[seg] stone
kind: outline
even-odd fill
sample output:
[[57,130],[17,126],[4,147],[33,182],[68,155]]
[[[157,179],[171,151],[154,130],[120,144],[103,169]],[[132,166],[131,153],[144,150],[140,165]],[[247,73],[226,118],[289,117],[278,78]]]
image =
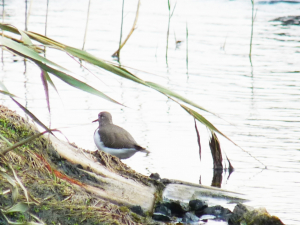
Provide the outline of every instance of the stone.
[[182,219],[182,222],[190,224],[190,223],[194,223],[199,221],[199,218],[192,213],[190,212],[186,212],[188,213],[185,213]]
[[282,23],[282,25],[286,25],[284,26],[291,25],[300,25],[300,16],[286,16],[282,17],[279,17],[271,21],[278,21]]
[[174,216],[179,217],[183,217],[183,216],[188,210],[188,205],[183,205],[185,204],[178,201],[173,201],[169,203],[169,207],[171,211],[173,217]]
[[160,180],[161,179],[159,174],[157,173],[151,173],[151,175],[149,177],[154,180]]
[[195,200],[190,200],[189,203],[190,209],[193,211],[200,211],[207,207],[208,207],[207,203],[204,201],[197,199]]
[[261,208],[255,209],[252,207],[244,205],[245,204],[238,203],[235,207],[233,211],[233,212],[229,218],[228,223],[230,225],[235,225],[246,224],[261,225],[259,224],[268,225],[284,225],[280,219],[276,217],[269,214],[265,208]]
[[152,217],[154,220],[163,221],[171,221],[171,211],[166,205],[162,204],[159,203],[155,208],[155,212],[154,212]]
[[167,222],[171,221],[171,218],[167,216],[160,213],[154,213],[152,217],[152,219],[159,221]]
[[171,210],[164,204],[160,204],[156,206],[155,209],[155,213],[159,213],[163,214],[167,216],[171,216]]
[[141,207],[142,206],[137,205],[135,206],[130,207],[130,210],[135,213],[141,216],[145,217],[145,215]]
[[201,215],[198,213],[194,213],[198,216],[207,215],[212,215],[216,217],[216,219],[218,219],[226,221],[228,220],[232,213],[230,210],[219,205],[211,207],[209,207],[205,208],[202,212],[201,210]]

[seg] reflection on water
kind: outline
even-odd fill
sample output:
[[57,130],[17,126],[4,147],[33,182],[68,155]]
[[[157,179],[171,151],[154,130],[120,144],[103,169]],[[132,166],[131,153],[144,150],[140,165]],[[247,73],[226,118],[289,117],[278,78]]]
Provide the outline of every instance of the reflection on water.
[[[300,5],[283,3],[273,4],[255,4],[254,9],[256,13],[254,23],[252,49],[252,68],[249,61],[249,46],[251,33],[252,1],[178,1],[171,21],[167,69],[165,57],[168,16],[167,1],[142,1],[137,28],[121,52],[121,64],[138,70],[129,69],[143,79],[159,83],[176,91],[221,116],[224,120],[207,113],[203,113],[213,124],[245,150],[265,164],[267,169],[239,148],[220,136],[221,147],[233,164],[235,170],[228,178],[228,173],[223,173],[222,188],[247,194],[253,206],[265,206],[271,214],[275,214],[287,224],[299,224],[299,189],[300,153],[299,145],[300,123],[299,112],[300,108],[299,67],[299,26],[283,26],[279,21],[271,21],[279,17],[298,14]],[[202,148],[202,161],[199,160],[199,151],[193,120],[181,107],[154,91],[85,64],[92,74],[64,54],[49,48],[47,57],[73,71],[78,78],[88,83],[126,105],[127,108],[114,105],[96,97],[77,91],[53,77],[60,95],[50,88],[50,98],[52,127],[60,128],[70,140],[87,149],[96,149],[92,138],[96,125],[91,123],[100,111],[112,112],[114,123],[127,129],[141,145],[147,147],[152,153],[147,157],[140,153],[124,161],[134,169],[146,175],[156,171],[160,176],[198,183],[201,176],[201,184],[210,185],[213,179],[212,160],[208,142],[210,133],[202,125],[198,124]],[[30,62],[25,62],[18,57],[13,57],[7,52],[3,52],[3,60],[1,64],[0,79],[12,93],[22,98],[19,100],[30,109],[43,121],[48,124],[47,106],[40,78],[40,71]],[[85,46],[87,51],[105,60],[112,60],[110,56],[118,49],[121,15],[121,1],[116,2],[104,1],[98,2],[92,1],[91,5],[89,26]],[[78,48],[82,48],[88,4],[85,0],[72,2],[54,0],[49,2],[48,27],[48,37]],[[42,1],[32,1],[28,18],[28,30],[44,34],[45,25],[46,4]],[[24,16],[25,4],[18,1],[8,1],[5,9],[10,16],[5,17],[5,22],[24,29]],[[130,30],[135,16],[137,1],[125,2],[124,23],[123,31],[125,35]],[[18,109],[4,96],[0,96],[2,103],[13,109]],[[188,24],[188,75],[186,63],[186,28]],[[176,46],[176,40],[182,40],[181,46]]]

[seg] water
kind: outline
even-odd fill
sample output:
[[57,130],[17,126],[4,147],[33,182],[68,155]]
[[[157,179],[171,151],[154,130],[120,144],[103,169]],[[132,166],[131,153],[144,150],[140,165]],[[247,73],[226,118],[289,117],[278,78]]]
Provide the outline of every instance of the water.
[[[137,28],[121,52],[121,64],[133,68],[129,70],[143,79],[161,84],[187,97],[207,109],[219,115],[222,119],[205,112],[200,112],[219,129],[252,156],[248,154],[224,138],[220,137],[221,145],[235,168],[234,173],[227,179],[228,174],[223,176],[222,188],[243,193],[252,201],[248,204],[258,207],[266,207],[270,214],[278,216],[287,224],[299,224],[299,178],[300,164],[299,137],[300,131],[299,44],[299,26],[283,26],[278,22],[270,22],[277,17],[299,14],[300,5],[283,3],[272,4],[256,2],[252,52],[252,68],[248,58],[251,33],[251,1],[178,1],[171,22],[167,68],[165,57],[168,22],[168,10],[167,1],[142,1],[138,21]],[[100,111],[108,111],[112,113],[114,122],[130,131],[140,145],[147,147],[152,153],[147,157],[138,153],[130,159],[124,161],[135,170],[146,175],[157,171],[162,177],[182,180],[210,185],[212,180],[212,161],[208,144],[210,134],[205,127],[198,123],[202,147],[202,161],[200,162],[193,119],[178,105],[157,92],[85,64],[92,74],[66,55],[55,50],[48,50],[47,57],[74,72],[78,78],[90,84],[128,107],[119,106],[69,87],[56,78],[53,78],[59,92],[59,96],[51,87],[50,92],[51,115],[52,127],[60,128],[71,141],[86,149],[95,150],[92,137],[97,125],[91,123]],[[0,67],[0,79],[12,93],[20,97],[20,102],[25,105],[44,122],[48,124],[49,120],[39,69],[30,62],[26,62],[26,68],[23,60],[4,51]],[[111,55],[118,49],[121,18],[121,1],[92,1],[85,49],[100,58],[112,61]],[[88,2],[83,0],[73,2],[52,0],[49,5],[48,37],[77,48],[82,48],[87,13]],[[44,34],[45,25],[46,3],[42,1],[32,1],[28,6],[30,13],[28,20],[28,30]],[[24,30],[25,2],[10,0],[5,7],[6,14],[5,21]],[[137,5],[137,1],[125,1],[123,37],[125,38],[132,26]],[[16,106],[6,97],[1,95],[0,103],[18,111]],[[186,27],[188,27],[188,69],[186,65]],[[181,45],[176,49],[175,40],[182,40]],[[171,1],[171,8],[175,6],[176,1]]]

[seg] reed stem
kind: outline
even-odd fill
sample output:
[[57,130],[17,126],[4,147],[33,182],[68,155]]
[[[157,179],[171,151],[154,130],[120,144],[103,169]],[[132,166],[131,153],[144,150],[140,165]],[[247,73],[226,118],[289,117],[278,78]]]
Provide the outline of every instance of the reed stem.
[[168,49],[169,35],[170,25],[170,21],[172,17],[177,3],[176,2],[172,12],[171,14],[171,9],[170,0],[168,0],[168,4],[169,16],[168,24],[167,37],[166,52],[166,63],[168,68]]
[[[121,51],[122,36],[123,22],[124,7],[124,0],[122,2],[122,13],[121,26],[120,35],[119,48]],[[120,63],[120,51],[118,51],[117,58],[118,56],[118,60]]]
[[[48,17],[49,2],[49,0],[47,0],[46,14],[45,27],[45,35],[47,38],[47,31]],[[46,57],[46,46],[44,46],[44,57]]]
[[121,45],[118,50],[113,53],[112,56],[113,57],[118,57],[118,55],[119,51],[123,48],[126,43],[136,28],[136,26],[139,14],[140,0],[138,2],[138,4],[136,14],[136,15],[133,26],[132,27],[132,28],[126,38]]
[[186,22],[186,68],[187,72],[186,72],[188,75],[188,26]]
[[90,12],[90,8],[91,0],[89,0],[88,8],[87,17],[85,31],[84,37],[82,50],[84,50],[85,42],[86,42],[86,38],[88,26],[89,16]]
[[252,46],[253,32],[254,16],[254,0],[251,0],[252,6],[252,18],[251,31],[250,46],[249,58],[251,66],[252,68]]

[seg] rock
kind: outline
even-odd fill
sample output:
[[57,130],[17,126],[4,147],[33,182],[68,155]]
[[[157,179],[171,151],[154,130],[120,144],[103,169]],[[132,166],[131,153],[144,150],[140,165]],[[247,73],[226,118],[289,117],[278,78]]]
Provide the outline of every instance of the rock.
[[158,203],[156,207],[153,215],[153,219],[163,221],[171,221],[171,217],[177,217],[182,218],[188,210],[189,208],[187,204],[177,201],[167,201],[169,202]]
[[170,211],[171,209],[172,216],[180,217],[184,217],[182,216],[187,212],[189,208],[188,209],[188,205],[178,201],[173,201],[175,202],[170,202],[169,205]]
[[208,207],[207,203],[204,201],[197,199],[195,200],[193,200],[189,201],[189,205],[191,210],[194,211],[200,211],[207,207]]
[[171,218],[167,216],[160,213],[154,213],[152,217],[152,219],[159,221],[167,222],[171,221]]
[[159,174],[157,173],[151,173],[151,175],[149,177],[152,179],[156,180],[160,180],[161,179]]
[[165,215],[158,213],[154,213],[152,217],[152,219],[159,221],[167,222],[171,221],[171,218]]
[[199,221],[199,218],[193,214],[189,212],[185,213],[182,219],[182,222],[187,223],[194,223]]
[[278,21],[282,23],[282,25],[300,25],[300,16],[287,16],[283,17],[279,17],[271,21]]
[[239,225],[244,223],[246,224],[261,225],[259,224],[268,225],[284,225],[280,219],[276,217],[269,214],[265,208],[261,208],[255,209],[252,207],[244,205],[244,204],[239,203],[235,206],[234,210],[229,219],[228,222],[229,225]]
[[171,182],[171,180],[164,178],[160,180],[164,185],[170,184]]
[[216,217],[216,219],[224,220],[227,221],[231,215],[233,213],[230,210],[219,205],[211,207],[208,207],[203,210],[199,212],[195,212],[196,215],[200,217],[200,216],[205,215],[212,215]]
[[160,205],[162,205],[166,207],[171,211],[171,215],[174,216],[179,217],[183,217],[184,214],[188,211],[189,211],[189,209],[188,205],[178,201],[167,201],[169,202],[160,203]]
[[141,207],[142,206],[137,205],[135,206],[130,207],[130,210],[135,213],[141,216],[145,217],[145,215]]
[[262,0],[257,2],[260,4],[272,4],[283,3],[296,4],[300,3],[299,0],[268,0],[264,1]]
[[155,212],[154,212],[152,217],[154,220],[163,221],[171,221],[171,211],[165,204],[161,204],[159,203],[155,208]]
[[171,216],[171,210],[164,204],[160,204],[156,206],[155,209],[155,213],[159,213],[163,214],[167,216]]

